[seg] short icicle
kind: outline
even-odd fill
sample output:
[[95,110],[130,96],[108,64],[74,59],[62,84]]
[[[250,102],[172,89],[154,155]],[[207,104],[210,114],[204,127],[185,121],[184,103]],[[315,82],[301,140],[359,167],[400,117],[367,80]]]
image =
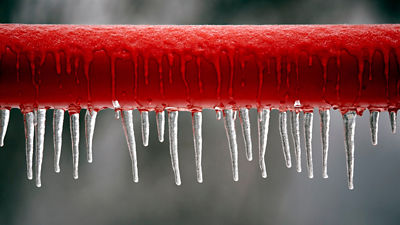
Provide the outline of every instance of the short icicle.
[[10,114],[10,110],[6,109],[1,109],[0,112],[0,147],[3,147],[4,145],[4,139],[7,131],[9,120]]
[[242,108],[239,110],[240,114],[240,121],[241,123],[243,136],[245,144],[246,152],[246,157],[248,161],[252,161],[253,157],[252,154],[252,150],[251,131],[250,127],[249,110],[246,108]]
[[391,130],[394,135],[396,133],[397,125],[397,111],[390,111],[389,114],[390,118]]
[[291,168],[291,161],[290,148],[288,139],[287,126],[287,113],[285,110],[284,112],[280,112],[279,117],[279,127],[281,139],[281,143],[282,145],[285,162],[287,168]]
[[300,113],[295,111],[291,111],[290,116],[291,114],[291,129],[295,150],[296,164],[296,168],[297,172],[301,172],[302,171],[301,162],[301,155],[300,136]]
[[73,167],[73,177],[74,179],[78,179],[78,175],[79,157],[79,113],[75,113],[71,115],[70,116],[70,129],[72,145],[72,149]]
[[37,187],[41,187],[41,174],[43,155],[44,143],[45,129],[46,109],[38,109],[36,113],[36,123],[35,127],[36,143],[36,185]]
[[267,173],[265,160],[265,156],[267,145],[269,127],[270,113],[270,109],[259,109],[258,114],[258,126],[259,146],[259,164],[263,178],[267,178]]
[[24,120],[25,134],[26,154],[27,177],[30,180],[34,179],[33,178],[33,171],[32,167],[33,161],[34,138],[34,129],[35,125],[34,124],[35,116],[33,112],[29,112],[29,113],[24,114]]
[[194,112],[192,115],[192,125],[194,141],[195,158],[196,166],[197,181],[200,183],[204,182],[203,181],[202,168],[202,112]]
[[157,126],[158,138],[160,142],[163,142],[164,140],[165,124],[165,111],[161,111],[156,113],[157,122]]
[[139,181],[137,164],[136,145],[134,132],[133,115],[132,110],[126,110],[122,111],[122,118],[121,120],[124,132],[128,146],[129,154],[131,159],[132,165],[132,169],[133,181],[137,183]]
[[90,163],[94,162],[93,161],[93,140],[95,125],[97,116],[97,112],[93,110],[87,110],[85,116],[85,133],[86,143],[87,157],[87,161]]
[[320,110],[320,128],[321,132],[322,152],[322,177],[324,178],[328,178],[327,165],[328,158],[329,138],[330,118],[330,111],[328,110]]
[[148,111],[142,111],[141,114],[141,124],[142,138],[143,144],[144,146],[148,146],[149,136],[149,118]]
[[354,188],[353,180],[354,170],[354,141],[356,122],[356,118],[357,114],[353,111],[349,111],[343,115],[344,128],[345,134],[345,140],[346,162],[347,167],[348,183],[348,188],[351,190],[355,189]]
[[221,120],[222,118],[222,111],[220,110],[216,110],[216,118],[217,120]]
[[373,145],[377,145],[378,143],[378,128],[379,116],[379,112],[377,111],[374,111],[370,112],[370,125],[371,137],[371,141]]
[[306,154],[307,162],[307,166],[308,176],[309,178],[313,178],[313,169],[312,150],[312,138],[313,118],[313,113],[305,113],[304,119],[304,123],[305,141]]
[[172,166],[175,178],[175,182],[177,186],[181,185],[181,180],[179,167],[178,148],[178,111],[171,111],[168,113],[169,131],[170,150],[171,160]]
[[227,109],[225,110],[224,111],[224,119],[226,132],[228,140],[231,158],[233,175],[233,180],[238,182],[239,178],[238,167],[238,153],[235,126],[233,115],[234,113],[232,109]]
[[53,132],[54,152],[54,169],[56,173],[60,173],[60,162],[62,143],[62,136],[64,117],[64,110],[60,109],[54,109],[53,116]]

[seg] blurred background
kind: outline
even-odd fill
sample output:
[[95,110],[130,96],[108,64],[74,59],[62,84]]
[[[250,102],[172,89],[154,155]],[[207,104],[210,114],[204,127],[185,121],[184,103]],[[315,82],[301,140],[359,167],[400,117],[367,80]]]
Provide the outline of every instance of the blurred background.
[[[13,109],[4,147],[0,151],[0,224],[237,224],[399,224],[400,220],[400,162],[400,135],[391,135],[388,114],[382,112],[379,124],[379,146],[371,146],[369,126],[369,111],[357,118],[355,164],[355,191],[347,190],[342,118],[339,112],[332,111],[328,168],[329,180],[321,177],[321,144],[319,130],[319,116],[315,112],[313,140],[314,179],[307,179],[304,150],[304,136],[302,136],[303,172],[298,174],[294,168],[288,170],[284,164],[278,129],[278,112],[272,111],[267,153],[268,178],[262,180],[258,165],[258,144],[255,109],[251,111],[252,132],[254,161],[248,162],[245,158],[244,146],[239,121],[236,122],[238,136],[240,181],[233,183],[229,152],[223,122],[216,120],[214,111],[205,110],[203,117],[203,164],[204,184],[197,184],[196,177],[190,112],[179,113],[179,152],[182,186],[175,186],[167,141],[158,143],[157,138],[154,112],[150,113],[151,129],[149,147],[142,147],[138,112],[135,112],[135,128],[140,182],[136,184],[132,182],[130,160],[120,121],[115,119],[113,110],[102,110],[98,115],[94,139],[94,161],[91,165],[86,162],[83,119],[85,111],[81,113],[80,171],[78,180],[72,179],[72,161],[68,116],[65,120],[60,174],[56,174],[53,167],[52,110],[47,113],[47,121],[42,181],[42,188],[37,188],[26,177],[25,150],[23,117],[19,110]],[[63,1],[59,0],[0,0],[0,22],[5,23],[146,24],[293,24],[350,23],[400,23],[400,3],[394,0],[338,0],[332,1],[300,0],[138,0],[134,1],[82,0]]]

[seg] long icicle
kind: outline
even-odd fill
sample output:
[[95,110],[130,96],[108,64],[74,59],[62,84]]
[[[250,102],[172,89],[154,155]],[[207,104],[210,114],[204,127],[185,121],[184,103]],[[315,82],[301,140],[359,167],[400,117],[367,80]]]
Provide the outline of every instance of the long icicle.
[[196,166],[197,181],[200,183],[204,182],[203,181],[202,168],[202,112],[196,112],[192,113],[192,125],[194,141],[195,158]]
[[305,142],[306,153],[307,163],[308,178],[313,178],[313,169],[312,150],[312,137],[313,117],[313,113],[305,113],[304,122]]
[[165,124],[165,111],[161,111],[156,113],[157,122],[157,126],[158,138],[160,142],[163,142],[164,140]]
[[281,143],[282,145],[285,162],[287,168],[291,168],[291,159],[289,143],[288,139],[287,126],[287,113],[285,110],[284,112],[280,112],[279,117],[279,127],[281,139]]
[[389,114],[390,118],[391,130],[394,135],[396,133],[397,125],[397,111],[390,111]]
[[36,134],[36,185],[37,187],[41,187],[41,173],[43,156],[44,142],[45,129],[46,109],[38,109],[36,115],[35,136]]
[[4,139],[7,131],[9,120],[10,114],[10,110],[6,109],[1,109],[0,112],[0,147],[3,147],[4,145]]
[[330,111],[328,110],[320,110],[320,128],[321,132],[322,150],[322,174],[323,178],[328,178],[327,165],[328,158],[329,140],[330,117]]
[[136,145],[134,131],[133,117],[132,110],[126,110],[122,111],[122,120],[121,120],[124,132],[128,146],[129,153],[131,160],[132,165],[132,169],[133,181],[137,183],[139,181],[137,164]]
[[93,161],[93,140],[95,125],[97,116],[97,112],[93,110],[92,111],[88,110],[87,109],[85,116],[85,133],[86,143],[87,157],[87,161],[90,163],[94,162]]
[[234,113],[232,109],[228,109],[224,110],[224,119],[226,132],[228,140],[231,158],[233,175],[233,180],[238,182],[239,178],[238,167],[238,153],[236,136],[235,125],[233,115]]
[[79,113],[75,113],[71,115],[70,116],[70,129],[72,145],[72,149],[73,167],[73,177],[74,179],[78,179],[78,175],[79,157]]
[[354,170],[354,141],[356,122],[356,118],[357,114],[353,111],[349,111],[343,115],[344,128],[345,134],[345,140],[346,162],[347,167],[348,183],[348,188],[351,190],[355,189],[354,188],[353,180]]
[[253,158],[252,153],[252,148],[251,131],[250,127],[249,110],[246,108],[242,108],[239,110],[240,114],[240,120],[242,128],[242,132],[245,144],[246,152],[246,157],[248,161],[252,161]]
[[35,116],[33,112],[29,112],[29,113],[24,114],[25,138],[26,148],[26,158],[27,174],[27,178],[30,180],[34,179],[33,178],[33,171],[32,167],[33,163],[33,159],[34,139],[34,129],[35,125],[34,124]]
[[259,145],[259,164],[263,178],[267,178],[267,173],[265,160],[265,156],[267,145],[268,134],[269,128],[270,113],[270,109],[262,109],[258,111],[258,125]]
[[177,186],[181,185],[181,180],[179,167],[178,148],[178,111],[172,111],[168,113],[169,131],[170,149],[171,161],[174,174],[175,178],[175,182]]
[[378,128],[379,116],[379,112],[377,111],[374,111],[370,112],[370,125],[371,137],[371,141],[373,145],[377,145],[378,143]]
[[301,172],[302,171],[301,162],[301,155],[300,136],[300,124],[299,120],[300,114],[299,112],[291,111],[290,116],[291,114],[291,130],[294,144],[295,150],[296,164],[296,168],[297,172]]
[[62,136],[64,117],[64,110],[60,109],[54,109],[53,116],[53,132],[54,152],[54,168],[56,173],[60,173],[60,162],[62,143]]
[[142,138],[143,144],[144,146],[148,146],[149,136],[149,118],[148,111],[142,111],[141,114],[141,120]]

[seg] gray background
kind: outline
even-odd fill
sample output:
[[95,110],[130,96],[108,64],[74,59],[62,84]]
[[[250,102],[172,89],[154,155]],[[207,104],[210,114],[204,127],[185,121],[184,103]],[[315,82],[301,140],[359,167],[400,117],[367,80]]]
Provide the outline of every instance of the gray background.
[[[261,177],[257,161],[256,110],[251,111],[252,132],[255,160],[246,162],[239,120],[236,124],[238,133],[240,182],[232,182],[229,152],[222,120],[217,122],[214,111],[205,110],[203,120],[203,165],[204,183],[199,185],[196,181],[190,112],[179,113],[179,157],[183,185],[179,187],[175,186],[171,167],[167,139],[163,144],[157,141],[154,111],[150,114],[151,128],[149,148],[141,146],[139,114],[135,111],[135,128],[138,154],[140,182],[136,185],[132,181],[129,155],[120,122],[114,119],[112,110],[101,111],[98,116],[94,140],[94,163],[89,165],[86,161],[83,122],[84,111],[81,115],[80,175],[78,180],[72,180],[72,164],[68,117],[65,121],[63,149],[60,174],[54,173],[51,123],[52,111],[48,111],[42,181],[43,187],[39,189],[26,179],[25,164],[23,118],[19,110],[13,108],[5,145],[0,152],[0,224],[231,224],[400,224],[400,180],[398,176],[400,168],[400,136],[391,134],[387,113],[382,113],[379,125],[379,146],[371,146],[369,127],[369,112],[357,118],[356,138],[355,191],[347,190],[342,120],[339,112],[332,111],[331,131],[329,159],[329,179],[321,178],[321,148],[319,130],[319,116],[315,114],[313,139],[315,179],[308,179],[305,170],[305,158],[303,154],[303,172],[299,174],[293,169],[287,169],[284,164],[277,124],[278,112],[272,112],[267,153],[268,180]],[[151,0],[123,1],[93,0],[86,1],[28,0],[2,0],[0,4],[0,22],[35,23],[124,24],[226,24],[369,23],[398,23],[400,19],[400,7],[397,1],[360,0],[356,1],[278,0],[265,1],[257,0]],[[302,146],[304,155],[304,140],[302,135]]]

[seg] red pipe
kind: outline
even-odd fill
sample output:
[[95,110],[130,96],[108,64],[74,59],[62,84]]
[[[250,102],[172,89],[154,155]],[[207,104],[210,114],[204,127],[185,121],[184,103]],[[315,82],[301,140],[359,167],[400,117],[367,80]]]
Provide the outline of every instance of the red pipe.
[[84,108],[99,110],[113,106],[111,102],[117,100],[123,109],[160,110],[166,109],[197,110],[204,108],[270,107],[284,110],[293,109],[295,100],[300,100],[302,110],[309,111],[315,107],[362,111],[367,108],[375,110],[399,110],[400,50],[400,25],[289,25],[255,26],[251,25],[237,26],[141,26],[42,25],[0,24],[0,108],[20,107],[25,113],[35,108],[57,108],[68,109],[72,113]]

